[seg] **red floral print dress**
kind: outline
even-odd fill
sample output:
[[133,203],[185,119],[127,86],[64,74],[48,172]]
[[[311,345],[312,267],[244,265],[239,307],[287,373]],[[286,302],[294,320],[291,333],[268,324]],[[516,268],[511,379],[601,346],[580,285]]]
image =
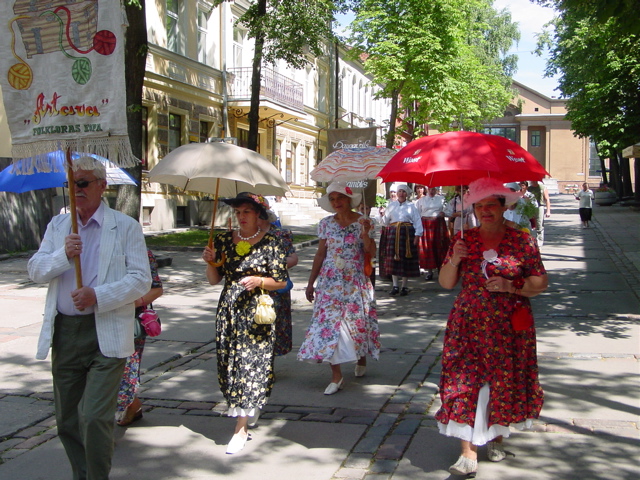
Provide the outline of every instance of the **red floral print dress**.
[[[519,299],[531,314],[531,306],[528,298],[508,293],[490,293],[484,286],[486,279],[482,266],[483,250],[478,227],[464,232],[469,255],[460,265],[462,289],[456,299],[448,319],[444,341],[440,385],[441,407],[436,414],[436,419],[443,424],[453,421],[474,427],[479,389],[485,384],[489,384],[488,428],[495,424],[505,426],[538,418],[543,402],[543,392],[538,379],[535,326],[531,326],[524,330],[514,331],[510,320]],[[501,276],[511,280],[520,277],[538,276],[546,274],[538,249],[528,233],[508,228],[497,250],[497,260],[486,265],[487,276]],[[445,262],[451,257],[456,239],[451,244]]]

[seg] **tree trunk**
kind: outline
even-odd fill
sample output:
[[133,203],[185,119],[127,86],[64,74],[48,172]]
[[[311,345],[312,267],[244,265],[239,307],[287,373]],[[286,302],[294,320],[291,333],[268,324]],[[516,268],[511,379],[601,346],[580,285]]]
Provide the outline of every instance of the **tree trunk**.
[[634,199],[636,202],[640,202],[640,158],[634,158],[635,188]]
[[[255,47],[252,70],[250,109],[248,116],[249,127],[248,142],[248,149],[258,151],[259,129],[259,116],[260,100],[261,78],[261,70],[265,37],[261,27],[260,31],[255,40]],[[266,8],[267,0],[258,0],[258,16],[263,19],[266,15]]]
[[[142,158],[142,96],[147,50],[147,39],[146,22],[144,2],[140,2],[139,6],[126,3],[125,8],[129,25],[126,32],[125,41],[125,65],[127,118],[128,134],[133,154],[138,158]],[[141,201],[141,183],[142,165],[126,169],[137,181],[138,185],[121,185],[118,189],[116,204],[116,209],[138,220],[140,219]]]
[[617,155],[618,154],[614,152],[609,158],[610,162],[609,185],[615,190],[620,200],[622,193],[622,185],[620,173],[620,167]]
[[621,198],[633,196],[633,189],[631,177],[630,164],[629,158],[624,158],[620,152],[618,152],[621,170],[621,179],[622,187]]

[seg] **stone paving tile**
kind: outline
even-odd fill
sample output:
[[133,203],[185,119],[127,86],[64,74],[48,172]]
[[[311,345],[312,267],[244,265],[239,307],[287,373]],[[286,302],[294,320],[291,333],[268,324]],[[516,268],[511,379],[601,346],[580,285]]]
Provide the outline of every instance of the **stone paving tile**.
[[384,442],[378,450],[375,456],[376,459],[400,459],[402,456],[412,438],[412,435],[400,435],[392,434],[384,440]]
[[373,456],[365,453],[351,453],[347,458],[344,463],[344,467],[348,468],[363,469],[368,469],[372,462]]
[[340,468],[333,476],[334,479],[347,480],[362,480],[366,474],[366,470],[362,469],[350,468]]
[[389,474],[394,472],[399,464],[398,460],[380,460],[376,459],[373,463],[369,469],[370,474],[381,474],[385,473]]
[[186,402],[181,402],[178,408],[190,410],[210,410],[214,407],[215,403],[211,402]]
[[38,435],[29,437],[29,438],[14,447],[17,449],[30,449],[47,441],[56,436],[56,435],[49,433],[45,433]]

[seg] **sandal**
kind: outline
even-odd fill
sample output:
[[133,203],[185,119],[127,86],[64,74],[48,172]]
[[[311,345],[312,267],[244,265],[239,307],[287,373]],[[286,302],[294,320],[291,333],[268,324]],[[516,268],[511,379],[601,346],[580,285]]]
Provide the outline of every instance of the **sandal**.
[[142,408],[142,404],[140,400],[136,397],[132,403],[125,409],[121,418],[116,422],[118,426],[128,426],[135,422],[139,420],[143,417]]

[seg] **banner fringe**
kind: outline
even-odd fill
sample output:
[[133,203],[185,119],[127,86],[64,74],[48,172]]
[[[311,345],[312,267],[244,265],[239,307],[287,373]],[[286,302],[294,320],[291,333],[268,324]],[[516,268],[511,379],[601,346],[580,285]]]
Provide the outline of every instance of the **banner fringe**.
[[18,144],[12,146],[13,167],[12,171],[16,174],[32,174],[36,172],[50,172],[59,170],[56,165],[51,164],[47,154],[57,150],[65,151],[69,148],[72,152],[95,154],[106,158],[119,167],[128,168],[140,165],[141,161],[132,154],[128,136],[111,136],[99,138],[81,138],[65,140],[43,141],[27,144]]

